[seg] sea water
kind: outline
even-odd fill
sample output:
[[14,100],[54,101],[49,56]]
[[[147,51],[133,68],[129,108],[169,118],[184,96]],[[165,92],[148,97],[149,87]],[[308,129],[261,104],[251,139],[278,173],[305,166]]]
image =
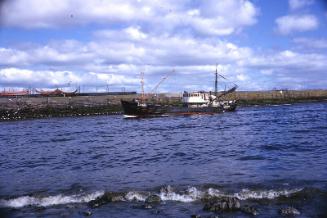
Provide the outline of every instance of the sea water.
[[[125,119],[121,116],[99,116],[72,118],[58,118],[4,122],[0,122],[0,217],[81,217],[86,211],[92,213],[92,217],[190,217],[194,214],[209,216],[214,214],[203,210],[202,198],[210,196],[227,196],[237,198],[242,205],[246,204],[257,208],[260,217],[278,217],[280,208],[293,207],[300,211],[299,217],[327,217],[327,103],[307,103],[303,104],[250,107],[239,108],[236,112],[196,116],[180,116],[144,119]],[[106,204],[96,208],[91,208],[88,203],[107,192],[119,193],[123,196],[123,200]],[[146,209],[142,206],[149,195],[156,195],[160,197],[161,203]],[[240,211],[220,212],[220,217],[249,217]]]

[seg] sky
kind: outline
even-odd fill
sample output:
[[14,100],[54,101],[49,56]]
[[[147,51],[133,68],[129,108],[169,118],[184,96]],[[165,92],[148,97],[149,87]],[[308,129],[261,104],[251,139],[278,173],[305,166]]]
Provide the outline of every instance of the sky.
[[[140,91],[140,72],[144,72],[145,88],[146,92],[175,92],[205,90],[213,90],[215,66],[223,77],[219,78],[219,90],[227,88],[233,84],[238,84],[239,90],[306,89],[327,89],[327,1],[321,0],[184,0],[91,0],[0,0],[0,89],[9,88],[18,90],[28,88],[48,89],[59,88],[70,90],[80,87],[82,91]],[[152,90],[164,77],[168,77],[156,90]]]

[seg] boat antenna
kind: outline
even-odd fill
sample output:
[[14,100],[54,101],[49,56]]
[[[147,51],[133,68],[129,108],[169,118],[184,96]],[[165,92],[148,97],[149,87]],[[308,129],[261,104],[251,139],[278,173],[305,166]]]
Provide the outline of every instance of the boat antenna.
[[218,66],[216,63],[215,81],[215,91],[216,101],[218,98],[218,68],[217,70]]
[[141,93],[142,91],[141,96],[141,100],[143,104],[144,101],[144,96],[145,98],[144,89],[144,72],[141,72]]

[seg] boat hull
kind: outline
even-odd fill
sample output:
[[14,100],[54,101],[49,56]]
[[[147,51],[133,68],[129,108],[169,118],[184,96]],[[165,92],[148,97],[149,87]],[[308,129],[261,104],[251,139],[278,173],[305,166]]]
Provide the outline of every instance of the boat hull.
[[121,102],[125,117],[143,117],[160,116],[166,113],[167,112],[164,107],[160,106],[162,105],[149,104],[143,105],[139,105],[138,102],[133,101],[129,101],[121,100]]
[[230,103],[232,104],[225,105],[223,106],[223,110],[227,112],[232,112],[236,110],[237,104],[235,103]]
[[236,104],[229,105],[229,107],[225,107],[221,106],[217,107],[181,107],[175,106],[177,107],[159,105],[151,104],[139,105],[138,102],[121,100],[122,105],[124,113],[125,118],[146,117],[171,116],[178,115],[191,115],[212,114],[221,113],[227,111],[234,111],[236,108]]
[[185,115],[210,114],[222,113],[223,111],[222,107],[193,107],[195,108],[189,107],[170,107],[167,113],[171,115]]

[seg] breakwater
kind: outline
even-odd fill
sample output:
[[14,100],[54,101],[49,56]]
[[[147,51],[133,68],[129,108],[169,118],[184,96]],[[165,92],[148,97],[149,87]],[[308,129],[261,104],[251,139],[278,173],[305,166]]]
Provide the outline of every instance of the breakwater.
[[[141,97],[137,94],[128,93],[124,95],[121,94],[117,95],[112,94],[104,95],[97,95],[61,97],[20,96],[2,97],[0,99],[0,120],[15,120],[37,118],[73,116],[82,116],[103,115],[118,114],[122,112],[120,101],[121,99],[128,100]],[[279,104],[318,101],[323,101],[327,100],[327,90],[306,90],[302,91],[286,90],[278,90],[274,91],[239,91],[223,97],[222,100],[228,100],[237,99],[239,106]],[[162,94],[156,95],[147,94],[147,100],[169,105],[181,105],[181,93]]]
[[226,98],[229,99],[237,99],[240,106],[241,105],[265,105],[274,104],[295,103],[305,102],[320,101],[327,101],[327,90],[303,90],[299,91],[295,90],[274,90],[272,91],[241,91],[233,93]]
[[121,112],[120,99],[130,99],[136,96],[134,95],[95,95],[93,96],[82,96],[60,97],[36,97],[26,96],[4,97],[0,98],[0,120],[14,120],[36,118],[56,117],[71,116],[83,116],[116,114]]

